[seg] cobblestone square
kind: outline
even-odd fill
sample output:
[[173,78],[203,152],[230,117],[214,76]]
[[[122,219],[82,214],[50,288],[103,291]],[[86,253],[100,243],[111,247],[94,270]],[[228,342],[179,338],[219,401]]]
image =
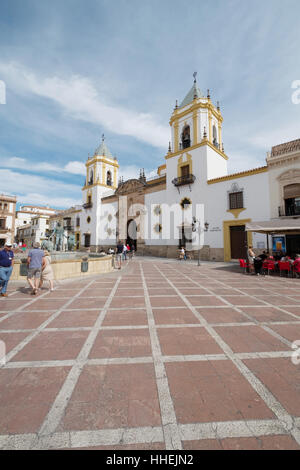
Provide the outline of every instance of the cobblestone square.
[[234,264],[182,262],[166,259],[137,257],[123,263],[121,271],[77,280],[59,281],[52,293],[43,288],[34,298],[20,282],[9,282],[9,297],[0,300],[0,339],[6,343],[6,364],[0,368],[0,449],[6,449],[186,449],[300,449],[300,365],[295,363],[294,341],[300,340],[300,313],[299,279],[270,276],[251,277],[235,268]]

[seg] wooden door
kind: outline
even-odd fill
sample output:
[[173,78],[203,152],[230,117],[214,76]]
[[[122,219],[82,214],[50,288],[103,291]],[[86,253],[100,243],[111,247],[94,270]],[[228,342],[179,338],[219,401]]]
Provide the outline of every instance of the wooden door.
[[240,258],[244,259],[246,258],[247,250],[247,233],[245,230],[245,225],[240,225],[242,226],[230,226],[230,236],[231,254],[231,258],[234,259],[240,259]]

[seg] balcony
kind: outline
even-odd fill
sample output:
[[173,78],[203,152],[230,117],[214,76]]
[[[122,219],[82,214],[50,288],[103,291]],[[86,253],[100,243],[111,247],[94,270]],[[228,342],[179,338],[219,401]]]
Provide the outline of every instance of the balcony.
[[5,233],[10,229],[8,227],[0,226],[0,233]]
[[285,207],[279,206],[278,209],[278,217],[300,217],[300,198],[297,198],[292,200],[292,203],[287,204],[286,202]]
[[92,208],[93,204],[92,202],[88,202],[82,205],[84,206],[81,206],[85,209],[87,209]]
[[188,174],[188,175],[181,176],[173,179],[172,182],[172,184],[174,184],[175,188],[176,186],[179,192],[179,187],[185,185],[189,185],[190,189],[191,191],[191,189],[190,185],[195,182],[196,177],[192,174]]

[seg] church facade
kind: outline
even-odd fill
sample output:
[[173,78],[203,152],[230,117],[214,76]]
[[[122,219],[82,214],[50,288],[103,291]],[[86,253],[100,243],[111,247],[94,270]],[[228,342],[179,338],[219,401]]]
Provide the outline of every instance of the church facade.
[[201,259],[212,260],[229,260],[245,257],[246,246],[251,245],[258,250],[267,249],[266,234],[245,231],[247,223],[300,216],[300,140],[273,147],[263,167],[228,175],[227,165],[228,157],[225,152],[222,137],[223,118],[219,106],[212,103],[209,92],[204,96],[199,89],[195,80],[192,87],[180,105],[176,105],[170,119],[171,141],[163,162],[157,171],[157,177],[147,180],[141,170],[139,178],[123,181],[119,180],[119,164],[111,154],[103,139],[100,145],[86,163],[86,180],[82,189],[83,203],[80,219],[80,233],[81,247],[96,251],[101,247],[108,248],[116,245],[118,240],[126,241],[143,254],[170,257],[177,257],[179,247],[185,246],[187,251],[198,253],[199,249]]

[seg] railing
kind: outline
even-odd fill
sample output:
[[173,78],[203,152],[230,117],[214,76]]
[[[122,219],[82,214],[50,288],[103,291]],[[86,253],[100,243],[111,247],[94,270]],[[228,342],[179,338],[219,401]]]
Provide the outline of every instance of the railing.
[[285,211],[282,207],[278,207],[278,217],[300,217],[300,213],[298,209],[294,207],[288,207]]
[[172,182],[176,187],[183,185],[194,183],[194,182],[196,178],[193,174],[189,174],[184,176],[178,177],[173,179]]
[[66,225],[65,227],[64,225],[64,230],[71,231],[75,230],[73,229],[75,228],[71,225]]
[[83,208],[86,209],[90,208],[94,205],[93,204],[92,202],[88,202],[88,203],[83,204]]

